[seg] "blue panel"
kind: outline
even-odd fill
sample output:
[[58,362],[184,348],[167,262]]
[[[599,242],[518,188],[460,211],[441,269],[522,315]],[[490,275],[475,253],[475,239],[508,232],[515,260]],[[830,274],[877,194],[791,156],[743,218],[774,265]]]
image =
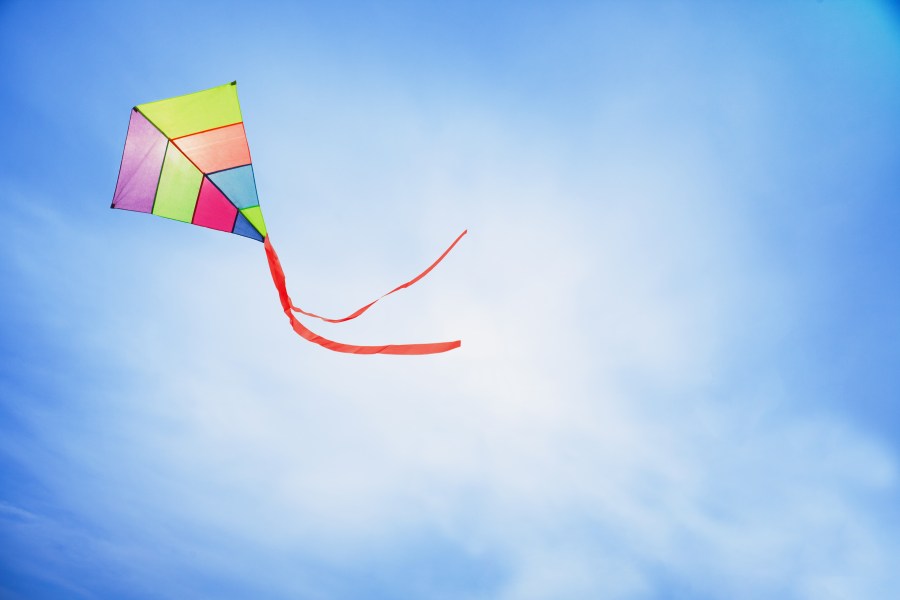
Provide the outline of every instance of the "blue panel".
[[259,205],[252,165],[247,165],[221,171],[207,175],[213,182],[237,208],[242,209]]
[[232,232],[258,241],[263,241],[263,237],[247,219],[239,212],[238,212],[236,221]]

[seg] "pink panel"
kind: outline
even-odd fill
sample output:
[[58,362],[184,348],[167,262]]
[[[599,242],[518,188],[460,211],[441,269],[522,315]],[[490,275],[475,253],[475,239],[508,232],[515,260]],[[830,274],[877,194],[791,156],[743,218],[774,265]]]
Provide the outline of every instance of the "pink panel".
[[204,177],[202,182],[192,223],[221,231],[231,232],[238,211],[208,178]]

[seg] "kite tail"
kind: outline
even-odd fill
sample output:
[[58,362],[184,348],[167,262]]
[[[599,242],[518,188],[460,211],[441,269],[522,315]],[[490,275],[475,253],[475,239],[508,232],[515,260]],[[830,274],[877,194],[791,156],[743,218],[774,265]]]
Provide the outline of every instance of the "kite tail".
[[301,308],[291,304],[291,309],[295,312],[331,323],[342,323],[356,318],[365,312],[380,300],[402,289],[408,288],[423,278],[437,266],[450,252],[461,239],[468,233],[465,229],[440,256],[428,268],[412,279],[400,285],[345,317],[336,319],[328,318],[306,311]]
[[[419,355],[441,353],[460,347],[462,341],[440,342],[434,343],[369,346],[349,345],[329,340],[311,331],[296,319],[293,313],[294,307],[287,292],[284,272],[279,259],[268,237],[266,237],[264,243],[267,259],[274,283],[278,291],[280,302],[295,332],[303,338],[333,351],[358,354],[374,354]],[[415,279],[397,288],[401,289],[424,277],[446,254],[450,248],[432,266]],[[357,313],[362,314],[369,306],[365,306]]]

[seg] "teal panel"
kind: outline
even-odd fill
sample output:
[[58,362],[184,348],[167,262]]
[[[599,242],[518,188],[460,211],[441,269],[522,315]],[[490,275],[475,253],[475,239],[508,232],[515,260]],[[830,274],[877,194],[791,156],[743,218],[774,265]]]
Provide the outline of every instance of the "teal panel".
[[252,164],[208,174],[209,178],[237,208],[243,209],[259,205]]

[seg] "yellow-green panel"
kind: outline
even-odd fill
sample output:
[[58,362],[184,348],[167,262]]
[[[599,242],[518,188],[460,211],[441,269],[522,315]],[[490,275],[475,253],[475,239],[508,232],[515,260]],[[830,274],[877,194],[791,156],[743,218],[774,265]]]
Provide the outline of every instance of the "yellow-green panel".
[[170,139],[176,138],[198,132],[236,123],[242,120],[235,82],[229,84],[190,94],[140,105],[135,107]]
[[259,206],[246,208],[241,210],[241,212],[254,227],[265,237],[267,233],[261,210]]
[[191,223],[203,175],[173,144],[169,143],[167,148],[153,207],[153,214],[189,223]]

